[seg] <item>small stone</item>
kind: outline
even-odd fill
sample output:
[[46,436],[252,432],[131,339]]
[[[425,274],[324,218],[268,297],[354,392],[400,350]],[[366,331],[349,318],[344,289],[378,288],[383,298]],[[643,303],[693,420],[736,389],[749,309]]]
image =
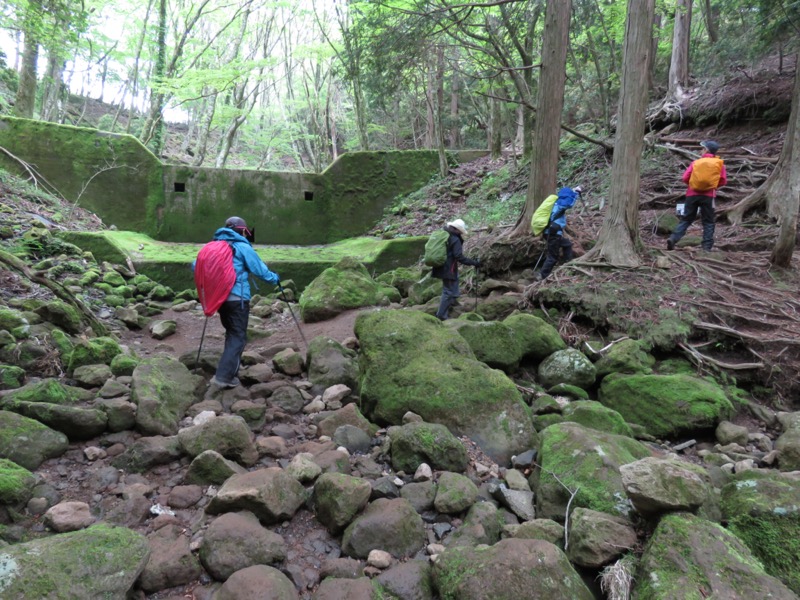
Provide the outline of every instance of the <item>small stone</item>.
[[490,469],[485,465],[479,462],[475,462],[474,465],[475,471],[478,476],[481,477],[489,473]]
[[204,410],[197,415],[192,420],[192,424],[196,426],[204,424],[215,418],[218,415],[213,411]]
[[369,552],[367,559],[367,565],[382,569],[386,569],[392,564],[392,555],[386,551],[375,549]]
[[401,487],[406,484],[405,483],[401,478],[397,477],[393,480],[393,482],[397,487]]
[[343,384],[336,384],[325,389],[322,396],[322,401],[327,405],[332,402],[341,402],[352,392],[351,388]]
[[431,556],[440,554],[445,551],[445,546],[441,544],[428,544],[426,547],[426,552]]
[[408,411],[403,415],[402,420],[402,424],[406,425],[404,424],[419,422],[423,422],[423,418],[419,415],[411,411]]
[[327,407],[320,397],[318,396],[309,403],[303,407],[302,412],[306,414],[313,414],[321,412]]
[[413,478],[415,482],[419,482],[428,481],[432,480],[433,474],[430,466],[425,463],[421,463],[416,470]]
[[95,446],[91,446],[84,449],[84,454],[86,458],[90,461],[97,461],[95,460],[106,458],[107,454],[106,450]]
[[753,470],[757,468],[753,459],[744,459],[746,460],[737,461],[734,465],[734,472],[739,473],[750,470]]

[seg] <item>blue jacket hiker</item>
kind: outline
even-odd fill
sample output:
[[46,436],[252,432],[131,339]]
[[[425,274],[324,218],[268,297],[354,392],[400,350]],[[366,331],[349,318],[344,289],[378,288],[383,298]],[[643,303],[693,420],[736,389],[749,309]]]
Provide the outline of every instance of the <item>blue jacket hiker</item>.
[[551,273],[559,259],[559,254],[563,254],[564,263],[570,261],[573,256],[572,243],[566,235],[565,231],[567,224],[566,214],[568,209],[574,205],[582,190],[579,186],[575,188],[563,187],[557,193],[557,199],[553,206],[548,224],[543,233],[547,241],[547,255],[541,271],[535,275],[538,280],[546,279]]
[[269,283],[279,284],[279,276],[268,268],[252,247],[253,235],[243,218],[231,217],[226,221],[225,226],[215,232],[213,239],[227,242],[231,245],[233,265],[236,275],[236,280],[229,295],[219,308],[220,320],[225,330],[225,342],[223,352],[211,383],[221,388],[232,388],[241,384],[237,376],[241,358],[247,339],[247,327],[249,318],[251,291],[249,277],[252,274]]
[[462,218],[446,223],[444,228],[450,235],[447,242],[447,257],[445,262],[442,266],[434,267],[430,276],[443,279],[443,290],[439,307],[435,316],[441,320],[449,319],[449,310],[459,296],[458,263],[480,267],[480,261],[463,256],[463,237],[466,233],[466,226]]

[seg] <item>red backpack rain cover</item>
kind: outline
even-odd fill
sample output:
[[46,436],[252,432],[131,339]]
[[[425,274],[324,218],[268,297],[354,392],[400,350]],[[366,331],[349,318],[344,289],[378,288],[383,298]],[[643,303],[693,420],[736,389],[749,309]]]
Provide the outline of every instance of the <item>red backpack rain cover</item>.
[[205,244],[198,254],[195,265],[194,276],[198,295],[206,317],[214,315],[230,294],[236,281],[236,274],[233,264],[233,248],[227,241],[217,240]]

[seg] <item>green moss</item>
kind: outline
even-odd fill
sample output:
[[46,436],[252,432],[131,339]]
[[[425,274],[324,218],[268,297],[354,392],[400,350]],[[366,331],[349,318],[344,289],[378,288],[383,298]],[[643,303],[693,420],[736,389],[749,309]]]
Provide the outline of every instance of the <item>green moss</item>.
[[35,478],[31,472],[11,461],[0,457],[0,505],[16,504],[27,501],[30,496],[30,491],[35,484]]

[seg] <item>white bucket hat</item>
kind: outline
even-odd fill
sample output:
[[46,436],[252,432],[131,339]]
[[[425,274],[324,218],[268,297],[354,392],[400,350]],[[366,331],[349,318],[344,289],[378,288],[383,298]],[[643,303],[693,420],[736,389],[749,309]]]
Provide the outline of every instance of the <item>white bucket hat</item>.
[[445,223],[448,227],[452,227],[460,231],[464,236],[467,232],[466,225],[462,219],[457,219],[453,221]]

